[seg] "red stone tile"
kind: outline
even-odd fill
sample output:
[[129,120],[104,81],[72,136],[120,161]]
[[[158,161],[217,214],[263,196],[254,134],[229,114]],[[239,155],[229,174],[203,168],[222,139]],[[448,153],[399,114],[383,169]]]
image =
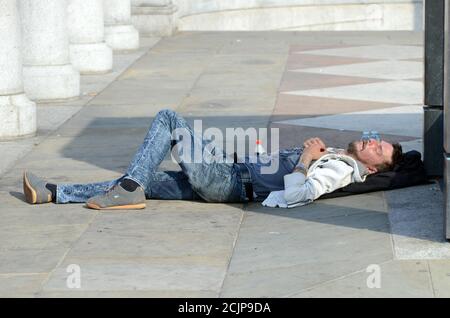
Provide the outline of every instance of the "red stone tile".
[[332,87],[341,86],[363,84],[373,83],[380,82],[384,82],[388,80],[380,79],[375,79],[359,77],[343,76],[324,74],[319,74],[296,72],[288,71],[284,73],[279,90],[281,92],[291,91],[296,90],[301,90]]
[[314,50],[329,49],[343,48],[354,47],[358,47],[362,45],[314,45],[299,44],[295,44],[290,46],[290,54],[297,52],[310,51]]
[[326,56],[303,54],[292,54],[287,58],[286,69],[287,71],[292,70],[309,68],[324,67],[338,65],[343,65],[372,62],[380,60],[371,59],[355,58],[332,56]]
[[423,64],[424,60],[423,58],[418,58],[416,59],[403,59],[400,61],[407,61],[418,62],[422,62]]
[[401,106],[403,104],[361,101],[357,100],[351,100],[330,98],[279,94],[276,102],[271,121],[282,120],[296,118],[329,115],[352,112],[363,111]]

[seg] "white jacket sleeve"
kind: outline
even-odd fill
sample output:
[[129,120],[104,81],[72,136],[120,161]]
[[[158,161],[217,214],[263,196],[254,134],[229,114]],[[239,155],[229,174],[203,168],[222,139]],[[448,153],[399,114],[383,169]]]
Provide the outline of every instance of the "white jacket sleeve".
[[284,197],[288,205],[303,204],[311,202],[326,193],[332,192],[351,183],[352,179],[353,168],[343,161],[337,160],[331,160],[318,166],[305,177],[301,172],[295,172],[284,176],[284,182],[285,186]]

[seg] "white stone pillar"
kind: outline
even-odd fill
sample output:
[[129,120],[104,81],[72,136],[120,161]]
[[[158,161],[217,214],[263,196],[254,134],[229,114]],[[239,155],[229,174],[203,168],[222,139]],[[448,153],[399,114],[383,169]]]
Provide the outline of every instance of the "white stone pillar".
[[105,39],[107,44],[114,50],[134,50],[139,48],[139,34],[138,32],[131,23],[131,5],[130,0],[103,0],[104,7],[105,29]]
[[21,17],[23,35],[24,79],[24,83],[25,91],[30,98],[36,100],[46,100],[65,99],[78,97],[80,92],[80,77],[79,72],[74,69],[70,63],[69,54],[69,43],[67,29],[67,21],[66,16],[67,4],[66,0],[19,0],[19,6]]
[[177,10],[177,6],[173,5],[171,0],[132,0],[132,22],[142,35],[153,36],[168,36],[172,35],[174,28],[174,23],[173,18],[174,14]]
[[106,73],[112,70],[113,59],[112,50],[104,41],[104,31],[103,0],[69,0],[67,22],[69,34],[70,46],[70,60],[73,66],[82,74],[91,74]]
[[4,139],[34,134],[36,131],[36,107],[35,103],[31,102],[24,93],[22,76],[21,37],[19,18],[19,14],[17,4],[17,0],[0,0],[0,86],[0,139]]

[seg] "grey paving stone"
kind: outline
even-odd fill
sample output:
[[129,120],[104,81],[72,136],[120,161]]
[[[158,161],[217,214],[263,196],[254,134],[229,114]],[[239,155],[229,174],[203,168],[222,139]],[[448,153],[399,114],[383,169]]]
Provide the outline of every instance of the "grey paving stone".
[[[80,214],[71,212],[77,207],[73,206],[71,209],[64,211],[59,208],[59,213],[56,211],[50,212],[46,211],[46,206],[42,205],[35,209],[29,208],[12,208],[9,210],[1,209],[5,216],[4,222],[0,223],[0,238],[1,242],[0,255],[0,273],[34,273],[49,272],[55,267],[72,245],[82,234],[86,230],[88,222],[93,218],[93,214],[82,216]],[[69,217],[62,217],[60,213],[68,213]],[[35,213],[32,217],[31,213]]]
[[221,287],[233,248],[243,212],[240,205],[217,205],[198,202],[170,202],[150,200],[146,210],[137,212],[100,213],[88,230],[74,246],[62,264],[55,272],[44,289],[46,291],[65,290],[66,267],[71,264],[79,264],[83,273],[84,290],[106,291],[111,290],[187,290],[198,291],[209,290],[218,293]]
[[[62,259],[69,248],[68,246],[53,246],[47,247],[44,242],[40,242],[40,246],[31,246],[30,248],[26,246],[26,242],[22,239],[22,246],[14,248],[2,248],[0,251],[0,256],[2,260],[0,263],[0,273],[4,274],[19,273],[43,273],[52,271]],[[33,239],[37,239],[35,236]]]
[[2,249],[35,249],[57,247],[68,248],[82,233],[87,226],[83,224],[55,225],[35,225],[31,226],[16,224],[13,225],[1,223],[1,229],[0,238],[2,242]]
[[48,275],[46,272],[41,274],[28,274],[6,275],[0,275],[0,297],[5,298],[30,298],[35,297],[40,288],[42,283],[44,282]]
[[443,213],[443,199],[442,194],[437,184],[431,184],[386,192],[387,203],[389,210],[389,219],[391,224],[392,234],[397,259],[450,259],[450,246],[444,238]]
[[[187,92],[184,92],[177,88],[170,88],[152,87],[154,88],[136,87],[133,83],[115,82],[108,88],[111,88],[99,94],[97,98],[90,103],[90,105],[158,105],[159,108],[167,107],[167,105],[177,105],[183,98]],[[123,94],[125,90],[128,94]]]
[[41,204],[32,206],[24,202],[23,204],[12,207],[2,208],[2,224],[7,227],[11,226],[28,227],[32,228],[36,226],[72,225],[88,224],[94,216],[94,211],[85,209],[80,204],[73,204],[62,206],[51,203],[47,204]]
[[[236,115],[241,113],[236,110],[240,109],[243,113],[244,117],[253,114],[253,116],[259,116],[261,110],[265,110],[271,113],[274,103],[275,95],[271,96],[266,95],[262,96],[261,95],[255,96],[243,96],[237,93],[233,96],[212,96],[208,93],[198,92],[195,94],[190,94],[183,102],[181,106],[177,110],[183,110],[196,112],[198,116],[211,116],[213,112],[218,112],[225,117],[241,117]],[[202,110],[201,106],[203,106],[203,113],[200,111]],[[230,110],[228,114],[226,110]],[[270,112],[268,109],[270,105]]]
[[408,297],[417,298],[429,298],[433,296],[428,268],[426,261],[394,261],[383,264],[380,264],[380,283],[379,288],[376,288],[372,279],[374,273],[372,269],[366,270],[343,277],[330,282],[319,285],[296,294],[288,295],[291,297],[317,297],[348,298],[346,297],[373,298],[379,297],[386,298],[392,297],[399,298],[404,298]]
[[392,259],[392,252],[388,220],[383,201],[378,198],[359,196],[352,208],[352,198],[347,198],[347,207],[342,199],[330,199],[324,205],[321,201],[309,206],[281,211],[280,210],[257,207],[250,207],[245,216],[221,296],[228,297],[242,296],[263,297],[280,297],[296,290],[303,289],[362,269],[373,263],[380,263]]
[[450,296],[450,260],[429,260],[428,263],[431,276],[432,283],[434,291],[436,297],[449,298]]
[[61,125],[79,111],[83,107],[79,106],[72,106],[50,105],[38,105],[37,112],[37,121],[39,124],[38,129],[41,131],[49,132],[53,131],[57,127]]
[[226,257],[222,262],[221,258],[230,253],[230,247],[233,243],[241,220],[242,210],[239,205],[208,204],[203,202],[194,202],[147,200],[147,209],[140,211],[130,211],[103,213],[98,214],[96,218],[68,256],[80,258],[103,257],[111,257],[115,256],[131,258],[150,257],[165,257],[180,261],[185,257],[189,263],[189,256],[202,258],[206,257],[219,258],[222,265],[228,261]]
[[37,138],[31,138],[33,139],[20,140],[16,141],[4,142],[0,143],[0,149],[1,153],[8,154],[7,157],[2,158],[0,162],[0,175],[5,173],[14,166],[14,163],[23,157],[33,149],[35,142],[38,142]]
[[35,296],[41,298],[117,298],[218,298],[218,293],[214,291],[203,291],[181,290],[133,290],[111,291],[88,291],[81,289],[70,289],[67,291],[45,292],[41,292]]
[[179,290],[194,291],[211,290],[216,292],[220,289],[224,273],[226,268],[215,266],[195,264],[190,266],[186,265],[182,266],[178,265],[158,264],[142,261],[122,259],[110,259],[105,261],[84,259],[80,261],[76,259],[70,259],[52,273],[50,280],[46,283],[43,289],[44,292],[53,292],[68,291],[67,280],[70,274],[66,270],[68,265],[75,264],[80,265],[81,271],[81,283],[80,290],[97,292],[106,291],[144,291],[171,290],[175,291]]

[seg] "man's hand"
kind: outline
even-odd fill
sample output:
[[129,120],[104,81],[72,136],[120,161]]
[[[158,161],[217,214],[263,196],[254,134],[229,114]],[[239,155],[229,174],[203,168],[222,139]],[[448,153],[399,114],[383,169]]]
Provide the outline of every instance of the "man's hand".
[[304,156],[311,160],[317,160],[321,157],[327,153],[326,150],[326,146],[324,142],[319,138],[310,138],[304,142],[304,146],[305,148],[303,152]]
[[319,138],[310,138],[304,142],[304,149],[299,161],[302,164],[295,168],[293,172],[298,172],[303,173],[306,177],[308,169],[312,160],[317,160],[321,157],[327,153],[325,143]]

